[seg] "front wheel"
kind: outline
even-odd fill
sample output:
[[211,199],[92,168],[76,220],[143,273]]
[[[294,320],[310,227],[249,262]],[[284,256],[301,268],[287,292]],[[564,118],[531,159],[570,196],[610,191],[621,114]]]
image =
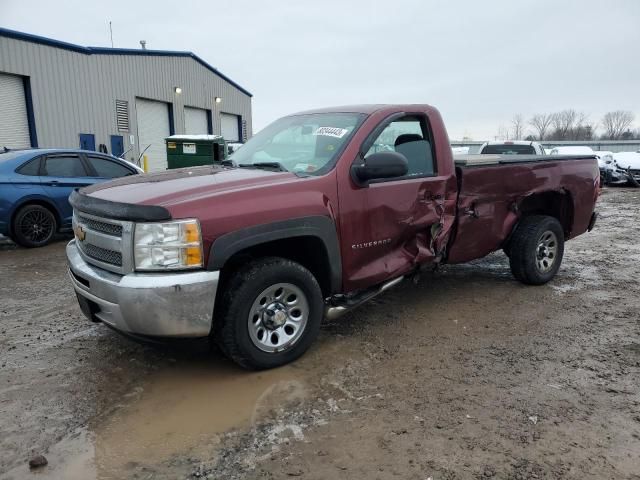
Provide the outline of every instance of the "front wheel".
[[554,217],[538,215],[525,217],[518,225],[509,243],[509,256],[511,270],[515,278],[523,283],[533,285],[540,285],[548,282],[557,274],[562,261],[564,250],[564,231],[558,220]]
[[247,369],[269,369],[288,363],[300,357],[317,337],[324,312],[324,304],[321,290],[314,276],[300,264],[283,258],[271,257],[254,261],[234,273],[225,286],[216,316],[213,333],[214,339],[226,356]]

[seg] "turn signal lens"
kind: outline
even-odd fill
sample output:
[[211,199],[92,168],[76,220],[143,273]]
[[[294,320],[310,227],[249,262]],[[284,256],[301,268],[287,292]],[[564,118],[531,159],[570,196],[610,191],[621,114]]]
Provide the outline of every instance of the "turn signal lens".
[[198,267],[202,266],[202,252],[200,247],[190,247],[183,250],[184,258],[183,260],[185,265],[192,267]]

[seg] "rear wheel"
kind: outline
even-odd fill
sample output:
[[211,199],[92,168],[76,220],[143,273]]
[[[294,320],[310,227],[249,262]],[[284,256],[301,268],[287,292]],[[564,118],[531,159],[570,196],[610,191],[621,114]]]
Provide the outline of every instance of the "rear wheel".
[[548,282],[557,274],[562,261],[564,250],[564,230],[556,218],[548,216],[535,215],[524,218],[516,229],[509,244],[509,256],[511,270],[515,278],[525,284],[540,285]]
[[273,368],[290,362],[298,358],[306,351],[317,336],[324,311],[324,304],[321,290],[314,276],[300,264],[283,258],[270,257],[252,262],[235,273],[227,282],[216,316],[214,339],[226,355],[235,362],[248,369],[262,369]]
[[22,246],[31,248],[44,246],[50,242],[57,230],[57,222],[54,214],[48,209],[40,205],[33,204],[22,207],[15,216],[12,227],[12,237],[16,243]]

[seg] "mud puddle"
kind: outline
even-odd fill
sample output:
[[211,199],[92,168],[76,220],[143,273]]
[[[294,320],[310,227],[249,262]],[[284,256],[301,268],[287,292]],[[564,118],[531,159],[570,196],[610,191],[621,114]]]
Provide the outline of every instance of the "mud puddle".
[[46,455],[50,464],[37,471],[30,472],[27,465],[23,465],[1,476],[2,480],[30,478],[80,480],[129,478],[135,474],[159,467],[175,458],[187,456],[202,458],[214,457],[223,433],[231,430],[245,429],[276,414],[278,410],[300,404],[309,394],[309,387],[301,379],[304,373],[298,368],[289,366],[271,371],[248,373],[231,366],[222,366],[204,360],[199,363],[184,365],[179,362],[153,375],[143,386],[135,388],[115,405],[113,413],[66,437],[50,448]]

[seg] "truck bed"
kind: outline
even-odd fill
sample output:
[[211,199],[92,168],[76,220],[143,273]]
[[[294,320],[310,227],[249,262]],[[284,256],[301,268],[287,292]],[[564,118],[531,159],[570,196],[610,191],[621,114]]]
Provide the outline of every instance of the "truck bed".
[[549,196],[549,204],[555,204],[559,198],[569,196],[572,205],[570,212],[559,212],[570,216],[570,225],[566,234],[568,238],[585,232],[589,224],[594,198],[594,185],[598,182],[599,172],[595,156],[582,155],[566,156],[506,155],[465,155],[454,158],[459,190],[456,228],[450,241],[448,262],[453,263],[465,262],[475,258],[479,258],[503,247],[521,214],[520,210],[527,198],[543,192],[547,195],[557,194],[558,198]]
[[547,162],[552,162],[578,160],[590,158],[596,158],[595,155],[591,156],[585,155],[489,155],[469,154],[467,155],[455,155],[454,160],[456,167],[470,167],[496,165],[510,165],[524,163]]

